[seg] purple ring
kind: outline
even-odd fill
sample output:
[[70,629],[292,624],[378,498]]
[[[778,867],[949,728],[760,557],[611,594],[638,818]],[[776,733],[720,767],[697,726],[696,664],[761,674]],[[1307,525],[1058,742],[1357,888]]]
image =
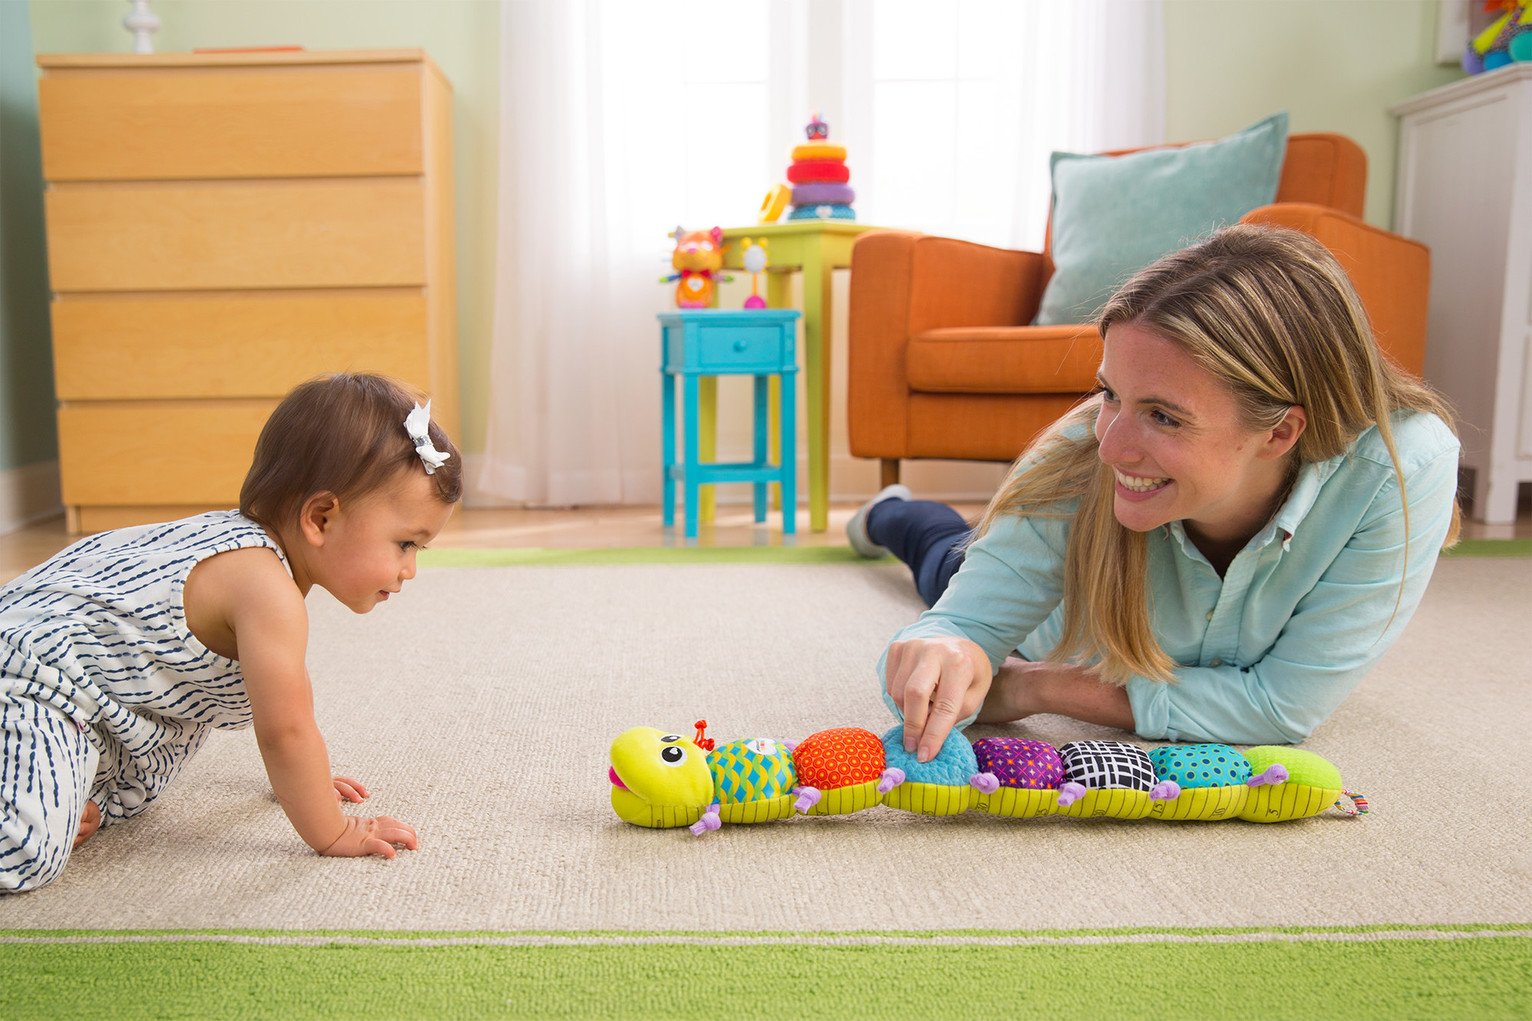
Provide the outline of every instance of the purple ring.
[[826,183],[822,182],[797,185],[792,190],[792,201],[793,205],[852,204],[855,199],[855,191],[850,185],[842,183]]

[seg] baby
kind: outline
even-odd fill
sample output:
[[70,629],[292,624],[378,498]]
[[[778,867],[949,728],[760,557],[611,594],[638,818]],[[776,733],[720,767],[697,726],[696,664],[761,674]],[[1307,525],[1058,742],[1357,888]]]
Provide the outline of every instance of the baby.
[[358,780],[331,776],[326,745],[316,723],[305,655],[309,627],[304,596],[317,584],[356,613],[367,613],[416,575],[416,552],[442,530],[461,495],[461,459],[451,441],[405,387],[383,376],[339,373],[301,384],[281,402],[263,428],[236,510],[88,536],[0,589],[0,893],[33,890],[59,877],[73,850],[98,830],[144,812],[215,729],[253,727],[270,783],[297,834],[322,856],[395,855],[395,847],[417,848],[416,830],[394,818],[347,816],[339,800],[360,802],[370,795]]

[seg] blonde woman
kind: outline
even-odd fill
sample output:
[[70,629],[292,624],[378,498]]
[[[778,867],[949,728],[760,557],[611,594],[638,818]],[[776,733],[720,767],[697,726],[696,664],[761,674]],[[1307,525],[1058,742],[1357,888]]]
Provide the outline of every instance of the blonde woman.
[[854,515],[847,532],[860,553],[894,552],[909,565],[930,610],[894,636],[879,666],[887,702],[904,719],[905,747],[927,762],[954,727],[1054,713],[1170,741],[1301,742],[1334,711],[1396,638],[1418,605],[1440,550],[1456,540],[1458,443],[1447,406],[1428,387],[1384,360],[1347,276],[1322,245],[1304,233],[1237,225],[1155,263],[1126,283],[1099,316],[1105,348],[1096,392],[1031,445],[973,530],[945,505],[912,500],[904,487],[887,488]]

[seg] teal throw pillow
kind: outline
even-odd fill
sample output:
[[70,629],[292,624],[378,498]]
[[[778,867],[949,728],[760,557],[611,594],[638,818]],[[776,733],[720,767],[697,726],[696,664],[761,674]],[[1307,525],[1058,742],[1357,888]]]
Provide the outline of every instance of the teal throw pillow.
[[1089,323],[1109,298],[1133,274],[1167,253],[1182,249],[1217,228],[1237,222],[1245,213],[1274,201],[1286,150],[1288,115],[1283,111],[1227,138],[1178,148],[1152,149],[1115,157],[1054,152],[1051,165],[1053,197],[1051,253],[1056,270],[1046,286],[1035,325]]

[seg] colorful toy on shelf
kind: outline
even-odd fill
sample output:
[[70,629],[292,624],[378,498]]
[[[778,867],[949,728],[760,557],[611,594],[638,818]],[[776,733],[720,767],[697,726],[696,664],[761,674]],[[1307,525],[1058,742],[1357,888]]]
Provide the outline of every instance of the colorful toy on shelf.
[[675,297],[676,307],[686,309],[709,308],[714,305],[716,297],[716,281],[732,281],[732,276],[719,273],[723,265],[723,230],[716,226],[710,230],[689,232],[679,225],[671,235],[676,241],[671,264],[678,272],[659,278],[662,283],[677,282]]
[[1472,40],[1465,52],[1462,63],[1463,68],[1469,75],[1492,70],[1514,62],[1532,61],[1532,0],[1486,0],[1482,9],[1488,13],[1501,12],[1499,16]]
[[846,163],[846,147],[828,141],[829,125],[816,113],[804,129],[808,142],[792,148],[792,161],[785,174],[792,186],[776,184],[763,201],[760,216],[760,223],[775,223],[790,203],[789,220],[822,219],[855,220],[855,191],[849,184],[850,171]]
[[697,722],[695,739],[647,727],[629,728],[611,745],[609,773],[612,809],[627,823],[650,828],[689,828],[698,836],[724,825],[773,821],[799,814],[839,816],[880,805],[921,814],[947,816],[971,810],[1018,819],[1055,815],[1177,821],[1241,820],[1275,822],[1312,817],[1333,806],[1351,817],[1368,812],[1367,799],[1344,788],[1337,767],[1317,754],[1290,747],[1262,746],[1241,752],[1223,743],[1170,745],[1147,751],[1130,743],[1112,740],[1073,741],[1057,747],[1041,741],[1004,737],[984,738],[972,743],[954,730],[932,761],[921,763],[902,747],[902,723],[881,736],[854,726],[820,731],[797,743],[766,738],[736,740],[719,745],[705,736],[706,720]]
[[743,303],[743,309],[763,309],[767,307],[766,300],[759,295],[759,286],[760,274],[765,271],[768,263],[766,246],[768,242],[765,238],[754,239],[744,236],[740,241],[742,254],[741,258],[743,269],[751,275],[751,294]]

